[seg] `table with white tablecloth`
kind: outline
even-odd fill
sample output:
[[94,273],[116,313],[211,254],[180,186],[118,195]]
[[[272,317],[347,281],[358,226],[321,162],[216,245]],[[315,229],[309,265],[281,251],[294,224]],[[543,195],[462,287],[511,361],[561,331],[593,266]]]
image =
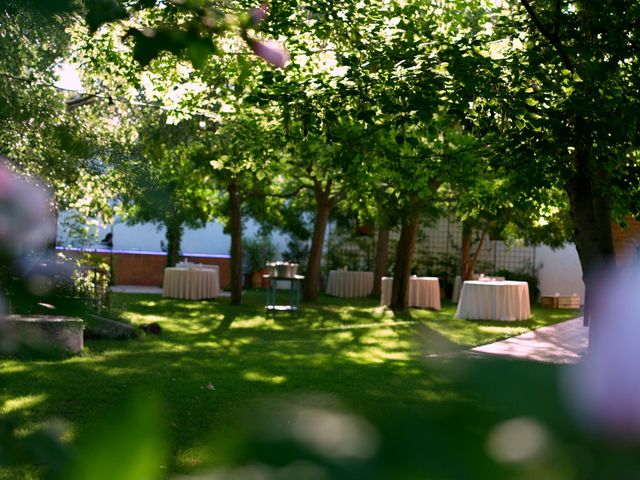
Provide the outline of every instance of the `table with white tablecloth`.
[[516,281],[465,281],[462,286],[455,318],[487,320],[527,320],[531,317],[528,283]]
[[165,268],[164,272],[163,287],[163,297],[199,300],[197,299],[214,298],[219,296],[220,291],[219,270],[214,268]]
[[[441,306],[439,280],[437,277],[420,277],[412,276],[409,281],[408,302],[408,307],[432,308],[430,309],[440,310]],[[393,282],[393,277],[382,277],[381,284],[381,305],[389,305],[391,301]]]
[[330,270],[328,278],[326,292],[327,294],[339,297],[359,297],[366,296],[372,293],[373,287],[373,272],[363,271],[335,270]]

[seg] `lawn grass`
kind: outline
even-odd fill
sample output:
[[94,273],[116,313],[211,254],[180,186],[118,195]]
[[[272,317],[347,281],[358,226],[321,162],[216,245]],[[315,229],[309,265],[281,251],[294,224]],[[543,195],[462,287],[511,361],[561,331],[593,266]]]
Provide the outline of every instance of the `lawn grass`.
[[[229,431],[260,399],[325,394],[346,410],[374,423],[380,429],[399,429],[403,419],[435,412],[459,412],[460,406],[474,403],[474,398],[451,381],[450,372],[429,364],[426,355],[453,352],[505,338],[577,316],[579,312],[532,307],[532,319],[525,322],[485,322],[454,319],[455,305],[445,302],[441,311],[414,309],[400,315],[378,306],[375,299],[338,299],[324,296],[316,303],[303,305],[299,314],[280,313],[265,317],[263,291],[247,291],[243,306],[230,306],[226,298],[204,301],[166,300],[159,295],[113,293],[113,308],[134,325],[158,321],[163,330],[160,336],[144,335],[134,341],[86,340],[84,355],[57,361],[0,359],[0,402],[3,416],[21,420],[20,434],[26,434],[54,418],[65,423],[65,438],[72,440],[93,430],[137,392],[144,398],[161,398],[163,423],[167,429],[170,454],[166,469],[171,472],[194,472],[215,460],[221,454],[211,447],[211,438]],[[0,470],[0,478],[39,478],[37,469]]]

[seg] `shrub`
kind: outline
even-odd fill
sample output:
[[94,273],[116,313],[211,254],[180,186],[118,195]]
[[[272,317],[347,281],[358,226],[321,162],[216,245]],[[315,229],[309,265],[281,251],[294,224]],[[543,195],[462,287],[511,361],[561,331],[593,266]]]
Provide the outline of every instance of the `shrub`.
[[245,239],[243,242],[244,263],[245,273],[251,273],[256,272],[266,267],[267,262],[275,259],[276,249],[271,239],[268,235],[261,235],[254,238]]

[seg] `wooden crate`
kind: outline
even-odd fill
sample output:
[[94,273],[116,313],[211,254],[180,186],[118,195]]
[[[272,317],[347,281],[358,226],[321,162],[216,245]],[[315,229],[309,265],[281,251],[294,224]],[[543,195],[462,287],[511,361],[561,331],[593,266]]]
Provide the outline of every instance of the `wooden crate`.
[[541,296],[541,306],[545,307],[554,308],[563,308],[576,309],[580,308],[580,297],[576,295],[570,296]]
[[576,295],[574,296],[562,296],[558,297],[558,303],[557,308],[563,308],[576,309],[580,308],[580,297]]

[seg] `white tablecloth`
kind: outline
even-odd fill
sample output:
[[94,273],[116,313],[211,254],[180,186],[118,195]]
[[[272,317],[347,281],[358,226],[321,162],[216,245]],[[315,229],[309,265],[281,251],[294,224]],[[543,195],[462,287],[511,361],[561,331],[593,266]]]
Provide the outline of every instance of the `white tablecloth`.
[[456,318],[491,320],[525,320],[531,318],[530,309],[528,283],[515,281],[464,281],[462,288],[456,313]]
[[[408,297],[408,303],[409,307],[413,307],[430,308],[440,310],[441,306],[440,297],[439,279],[436,277],[410,277]],[[393,282],[393,277],[382,277],[381,290],[381,305],[389,305],[391,302],[391,298]]]
[[373,272],[336,270],[331,270],[329,274],[326,291],[327,294],[339,297],[360,297],[370,295],[373,289]]
[[164,272],[163,287],[163,297],[167,297],[185,299],[195,299],[214,298],[218,296],[220,292],[220,286],[218,269],[208,268],[165,268]]

